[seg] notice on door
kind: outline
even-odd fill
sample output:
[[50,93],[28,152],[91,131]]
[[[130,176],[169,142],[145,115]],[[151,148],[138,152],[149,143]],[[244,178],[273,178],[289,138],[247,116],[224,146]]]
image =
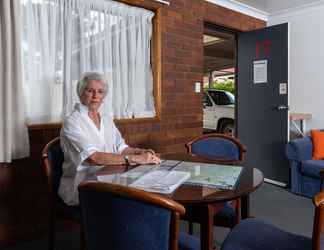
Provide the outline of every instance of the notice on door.
[[267,83],[267,67],[268,61],[266,60],[258,60],[253,62],[253,70],[254,80],[254,84],[265,83]]

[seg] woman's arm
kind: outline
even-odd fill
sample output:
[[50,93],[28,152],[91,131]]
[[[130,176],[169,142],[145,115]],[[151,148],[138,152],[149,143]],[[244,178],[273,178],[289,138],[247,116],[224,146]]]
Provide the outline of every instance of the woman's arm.
[[118,165],[125,164],[125,155],[128,155],[128,160],[130,164],[158,164],[161,162],[160,158],[156,156],[156,155],[149,152],[138,154],[125,154],[123,150],[123,154],[117,154],[100,152],[96,152],[89,156],[85,161],[91,165]]
[[155,155],[155,154],[154,150],[150,149],[144,149],[138,148],[128,147],[124,149],[121,153],[123,155],[141,154],[146,153],[150,153],[154,155]]

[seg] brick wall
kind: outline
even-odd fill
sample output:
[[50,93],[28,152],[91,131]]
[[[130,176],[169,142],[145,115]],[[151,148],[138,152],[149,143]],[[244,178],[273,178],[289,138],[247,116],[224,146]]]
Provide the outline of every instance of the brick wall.
[[192,138],[202,133],[202,109],[201,94],[194,93],[194,82],[198,81],[202,83],[203,73],[203,26],[204,22],[209,22],[230,28],[235,30],[244,31],[260,28],[265,26],[265,22],[259,20],[245,15],[210,3],[202,0],[171,0],[169,6],[163,4],[162,15],[162,95],[161,118],[160,122],[129,124],[118,125],[122,132],[129,142],[151,147],[161,152],[184,151],[184,144]]

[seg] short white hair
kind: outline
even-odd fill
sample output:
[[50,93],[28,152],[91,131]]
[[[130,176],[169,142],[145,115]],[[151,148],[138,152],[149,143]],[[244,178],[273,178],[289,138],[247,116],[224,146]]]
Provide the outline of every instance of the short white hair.
[[77,83],[77,94],[79,97],[80,98],[84,91],[86,87],[90,80],[97,80],[102,82],[103,83],[105,95],[104,95],[105,97],[108,91],[108,85],[107,81],[104,76],[104,75],[97,72],[86,72],[82,74],[81,78]]

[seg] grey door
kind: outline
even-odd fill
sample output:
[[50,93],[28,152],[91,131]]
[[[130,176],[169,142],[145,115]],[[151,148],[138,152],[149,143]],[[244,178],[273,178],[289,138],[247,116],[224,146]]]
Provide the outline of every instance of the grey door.
[[266,178],[285,183],[289,183],[289,170],[288,163],[285,157],[285,146],[287,142],[288,124],[288,58],[288,24],[283,24],[252,31],[238,34],[237,59],[237,107],[236,111],[237,123],[237,136],[247,148],[247,153],[246,166],[260,169]]

